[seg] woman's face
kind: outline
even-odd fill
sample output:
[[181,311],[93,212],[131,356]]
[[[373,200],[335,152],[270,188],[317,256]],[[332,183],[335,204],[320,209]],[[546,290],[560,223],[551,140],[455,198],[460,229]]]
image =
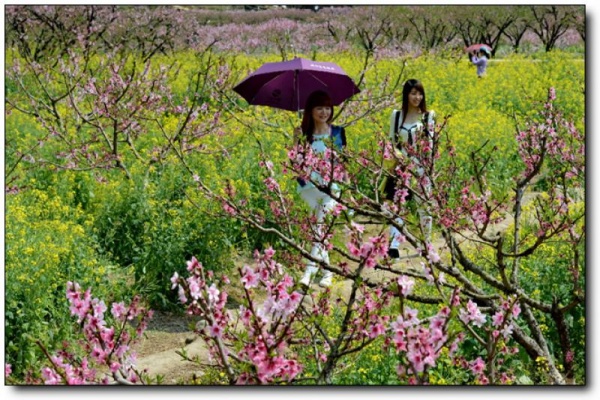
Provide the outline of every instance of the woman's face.
[[316,124],[317,123],[327,123],[331,115],[332,109],[331,107],[327,106],[317,106],[312,109],[312,116]]
[[414,108],[420,108],[423,99],[423,95],[418,89],[414,88],[412,88],[408,96],[409,106],[413,107]]

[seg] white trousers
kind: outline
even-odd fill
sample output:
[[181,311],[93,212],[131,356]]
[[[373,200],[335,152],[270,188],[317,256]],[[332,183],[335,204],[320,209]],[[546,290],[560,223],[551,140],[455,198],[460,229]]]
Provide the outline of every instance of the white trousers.
[[[310,187],[308,188],[304,188],[300,193],[301,198],[305,201],[310,208],[317,221],[317,234],[321,235],[323,227],[322,224],[326,214],[334,208],[337,202],[328,195],[319,190],[315,187]],[[328,264],[329,264],[329,258],[328,251],[323,247],[321,243],[314,242],[311,251],[311,256]],[[313,275],[318,271],[314,261],[309,260],[304,274]],[[331,271],[325,271],[325,276],[331,275]]]

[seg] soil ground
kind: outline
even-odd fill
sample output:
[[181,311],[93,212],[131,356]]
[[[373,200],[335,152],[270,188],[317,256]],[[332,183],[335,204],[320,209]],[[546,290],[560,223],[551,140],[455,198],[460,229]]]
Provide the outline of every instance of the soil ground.
[[139,370],[147,369],[150,376],[162,375],[163,379],[162,384],[167,385],[179,384],[183,382],[189,382],[191,378],[202,374],[201,369],[196,363],[185,360],[177,353],[184,349],[190,358],[197,357],[203,360],[208,360],[208,353],[204,344],[193,331],[192,321],[184,316],[171,313],[156,312],[145,333],[144,337],[136,348],[138,359],[136,365]]

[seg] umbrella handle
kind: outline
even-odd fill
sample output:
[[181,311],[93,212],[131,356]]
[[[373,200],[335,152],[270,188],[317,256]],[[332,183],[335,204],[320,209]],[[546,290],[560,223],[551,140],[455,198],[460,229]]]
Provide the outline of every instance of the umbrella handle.
[[298,70],[295,70],[294,73],[294,83],[295,89],[297,96],[297,102],[298,114],[300,118],[300,108],[301,110],[300,99],[299,81],[298,78]]

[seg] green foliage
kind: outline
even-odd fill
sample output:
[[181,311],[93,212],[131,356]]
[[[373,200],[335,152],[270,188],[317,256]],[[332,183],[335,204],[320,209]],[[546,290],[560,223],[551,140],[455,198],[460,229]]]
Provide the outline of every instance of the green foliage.
[[134,183],[121,176],[104,185],[96,185],[95,205],[96,221],[93,228],[94,235],[100,246],[100,251],[121,266],[131,266],[135,272],[136,290],[146,295],[152,306],[156,308],[168,308],[174,306],[176,299],[170,289],[169,279],[175,271],[182,273],[185,269],[185,263],[193,256],[199,257],[208,269],[219,270],[231,264],[231,223],[209,216],[209,204],[201,204],[201,211],[191,202],[186,193],[193,184],[190,178],[171,166],[152,168],[142,175],[141,170]]
[[71,336],[71,318],[66,308],[65,287],[67,281],[80,281],[83,287],[93,287],[106,298],[112,298],[126,291],[126,287],[113,287],[110,279],[115,273],[115,265],[97,254],[95,244],[88,235],[93,219],[74,203],[74,191],[64,191],[63,179],[72,183],[76,180],[73,174],[59,175],[47,175],[44,183],[31,178],[29,182],[32,188],[20,194],[7,196],[5,266],[5,319],[6,361],[12,364],[16,377],[25,372],[28,366],[35,365],[42,356],[41,350],[35,343],[38,339],[48,347],[52,347]]

